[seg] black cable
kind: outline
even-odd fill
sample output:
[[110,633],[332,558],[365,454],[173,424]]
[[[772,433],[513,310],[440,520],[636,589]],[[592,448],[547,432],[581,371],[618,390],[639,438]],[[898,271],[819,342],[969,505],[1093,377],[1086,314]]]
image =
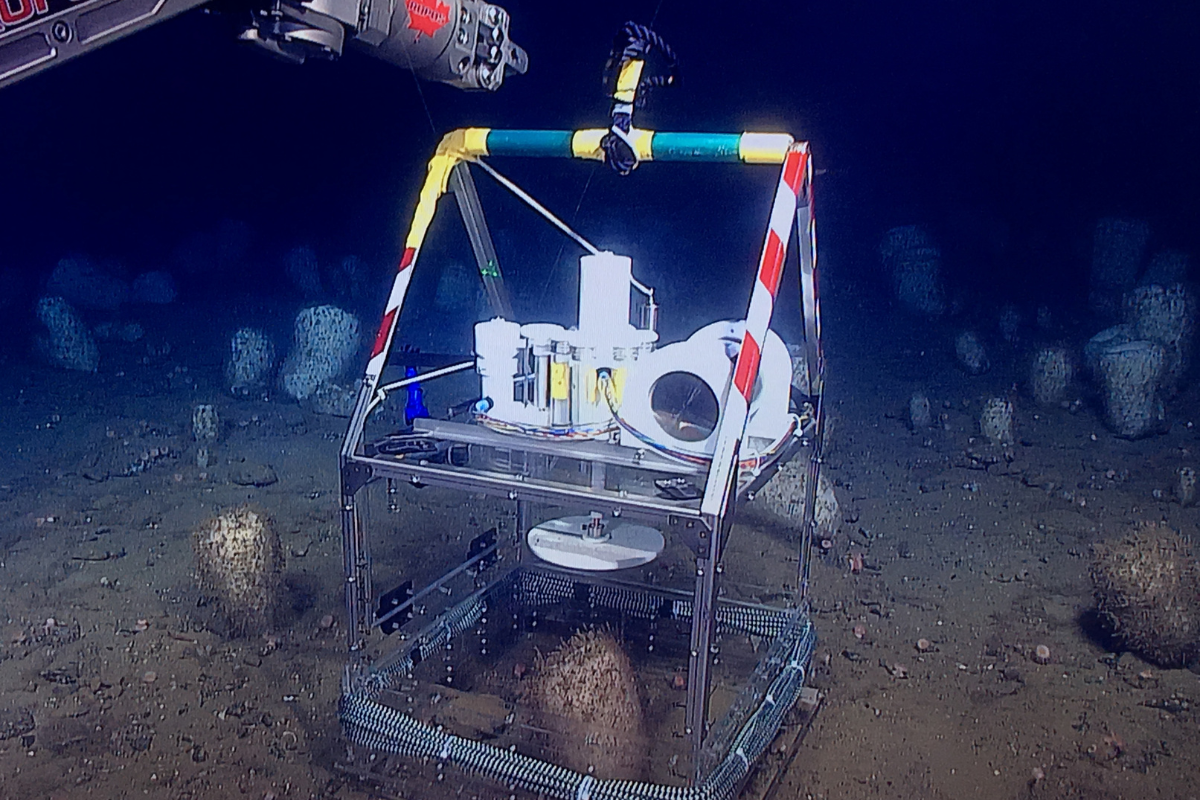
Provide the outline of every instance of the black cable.
[[632,128],[633,109],[644,106],[650,90],[660,87],[674,85],[679,79],[678,59],[673,49],[651,28],[628,20],[615,37],[605,69],[605,80],[611,94],[615,95],[621,71],[630,61],[647,61],[653,53],[660,54],[663,65],[649,74],[643,74],[636,85],[632,102],[614,101],[611,113],[612,119],[610,130],[601,140],[601,147],[605,155],[605,162],[622,176],[629,174],[639,163],[636,148],[629,135]]
[[609,60],[606,66],[606,83],[610,84],[610,91],[615,88],[615,82],[623,65],[632,60],[648,61],[655,52],[662,56],[663,64],[661,69],[656,69],[655,74],[642,76],[637,87],[635,104],[640,107],[645,103],[645,94],[651,89],[675,84],[680,80],[678,57],[674,50],[659,34],[649,27],[628,20],[614,39]]

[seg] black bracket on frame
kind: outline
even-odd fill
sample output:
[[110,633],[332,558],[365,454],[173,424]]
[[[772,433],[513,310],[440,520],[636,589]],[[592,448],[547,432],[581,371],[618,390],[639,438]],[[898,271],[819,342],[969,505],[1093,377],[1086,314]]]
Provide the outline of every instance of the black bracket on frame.
[[374,478],[373,469],[368,465],[352,461],[345,461],[341,467],[341,484],[343,496],[353,496]]
[[380,620],[379,625],[381,632],[386,635],[390,635],[399,629],[403,624],[412,619],[413,613],[411,606],[405,613],[391,615],[389,619],[383,619],[391,612],[413,599],[413,580],[407,580],[394,589],[381,595],[376,613],[376,621]]
[[498,533],[498,529],[493,527],[475,537],[470,541],[467,556],[469,562],[489,550],[493,551],[483,557],[472,567],[472,571],[476,574],[485,570],[497,561],[498,557],[495,551]]

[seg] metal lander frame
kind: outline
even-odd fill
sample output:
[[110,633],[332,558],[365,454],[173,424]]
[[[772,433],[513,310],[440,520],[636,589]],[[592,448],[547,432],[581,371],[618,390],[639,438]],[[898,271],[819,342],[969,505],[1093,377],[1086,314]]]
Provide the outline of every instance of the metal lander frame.
[[[432,157],[340,454],[341,513],[350,654],[340,712],[346,734],[358,752],[394,754],[448,764],[542,796],[726,798],[738,792],[804,689],[815,637],[808,613],[809,568],[823,432],[823,379],[812,189],[813,168],[808,144],[785,134],[664,133],[633,129],[630,135],[641,161],[720,162],[776,166],[780,171],[741,342],[721,399],[711,463],[687,463],[656,452],[602,441],[522,436],[463,422],[417,419],[414,433],[431,447],[397,455],[366,440],[367,417],[391,390],[476,366],[473,360],[387,384],[383,379],[406,294],[440,196],[454,193],[494,314],[507,319],[513,314],[468,165],[481,167],[569,234],[575,234],[485,162],[487,157],[604,159],[600,141],[607,131],[500,130],[469,128],[446,134]],[[530,586],[549,592],[539,602],[565,602],[584,593],[590,603],[621,602],[652,615],[676,615],[690,626],[685,728],[693,758],[687,788],[629,781],[607,781],[429,727],[378,701],[381,693],[482,616],[498,591],[528,591]],[[511,503],[515,537],[478,537],[457,567],[431,585],[380,594],[373,588],[368,534],[358,496],[368,484],[383,479],[393,492],[396,484],[438,486],[495,497]],[[540,567],[522,540],[531,523],[530,509],[538,504],[599,509],[615,518],[648,521],[686,542],[696,558],[691,595],[613,582],[600,575]],[[720,597],[722,559],[737,503],[752,497],[785,462],[803,453],[809,457],[796,590],[785,610],[728,602]],[[742,459],[748,413],[793,228],[797,231],[798,273],[804,341],[799,357],[809,379],[806,393],[791,398],[804,412],[782,447],[750,464]],[[715,632],[721,624],[757,633],[773,643],[726,719],[709,722]],[[451,580],[471,580],[476,591],[374,662],[365,653],[378,627],[388,634],[407,622],[415,605]],[[509,453],[508,464],[476,463],[470,458],[433,458],[437,447],[467,454],[480,450]],[[573,463],[583,480],[565,480],[551,470],[534,468],[551,458]]]

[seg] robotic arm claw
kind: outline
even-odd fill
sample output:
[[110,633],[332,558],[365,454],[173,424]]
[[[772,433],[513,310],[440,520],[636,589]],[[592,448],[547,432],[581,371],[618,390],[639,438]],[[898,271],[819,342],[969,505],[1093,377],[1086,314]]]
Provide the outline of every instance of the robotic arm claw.
[[[251,22],[239,37],[298,64],[311,57],[336,58],[342,54],[347,41],[426,80],[440,81],[464,89],[497,90],[509,72],[524,73],[527,68],[527,54],[508,37],[509,16],[504,9],[482,0],[265,0],[264,4],[251,7]],[[0,0],[0,88],[203,4],[208,0]]]
[[496,90],[508,72],[525,73],[528,56],[508,38],[509,17],[504,9],[481,0],[391,0],[273,0],[269,6],[257,12],[240,38],[253,42],[284,58],[300,62],[310,57],[334,58],[341,54],[347,38],[363,50],[403,68],[411,69],[421,78],[447,83],[458,88]]

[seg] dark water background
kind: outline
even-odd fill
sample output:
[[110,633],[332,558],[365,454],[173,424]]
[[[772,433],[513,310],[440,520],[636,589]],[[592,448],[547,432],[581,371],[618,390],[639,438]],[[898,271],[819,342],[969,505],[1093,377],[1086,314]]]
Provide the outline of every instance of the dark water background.
[[[183,274],[185,296],[288,293],[279,257],[298,242],[309,242],[326,258],[354,252],[383,273],[394,262],[427,157],[441,132],[459,126],[575,128],[603,125],[607,108],[598,80],[612,35],[625,19],[651,22],[681,55],[684,84],[655,96],[637,124],[662,130],[785,130],[812,141],[822,175],[818,187],[823,265],[832,291],[883,292],[874,249],[887,226],[918,222],[933,228],[946,254],[948,281],[983,303],[1076,304],[1085,296],[1091,221],[1107,213],[1148,219],[1156,235],[1152,246],[1196,251],[1200,136],[1200,6],[1182,3],[903,2],[797,2],[773,5],[618,1],[581,10],[567,4],[509,0],[513,38],[530,52],[530,74],[511,78],[497,94],[467,94],[442,85],[417,84],[409,73],[353,51],[336,63],[283,64],[233,40],[231,19],[195,11],[0,92],[0,114],[7,157],[1,170],[5,218],[0,258],[16,308],[28,309],[56,260],[71,251],[119,259],[131,274],[164,266],[183,239],[229,219],[246,221],[254,232],[252,258],[229,275]],[[620,179],[578,163],[560,186],[547,186],[540,196],[564,215],[576,207],[603,244],[630,249],[647,264],[687,258],[689,284],[718,286],[729,265],[708,256],[724,247],[753,254],[761,239],[766,200],[754,190],[740,193],[731,174],[717,173],[698,189],[696,216],[678,218],[693,254],[651,229],[613,229],[612,203],[628,203],[636,212],[644,191],[673,189],[670,176]],[[510,264],[509,274],[550,275],[551,263]]]

